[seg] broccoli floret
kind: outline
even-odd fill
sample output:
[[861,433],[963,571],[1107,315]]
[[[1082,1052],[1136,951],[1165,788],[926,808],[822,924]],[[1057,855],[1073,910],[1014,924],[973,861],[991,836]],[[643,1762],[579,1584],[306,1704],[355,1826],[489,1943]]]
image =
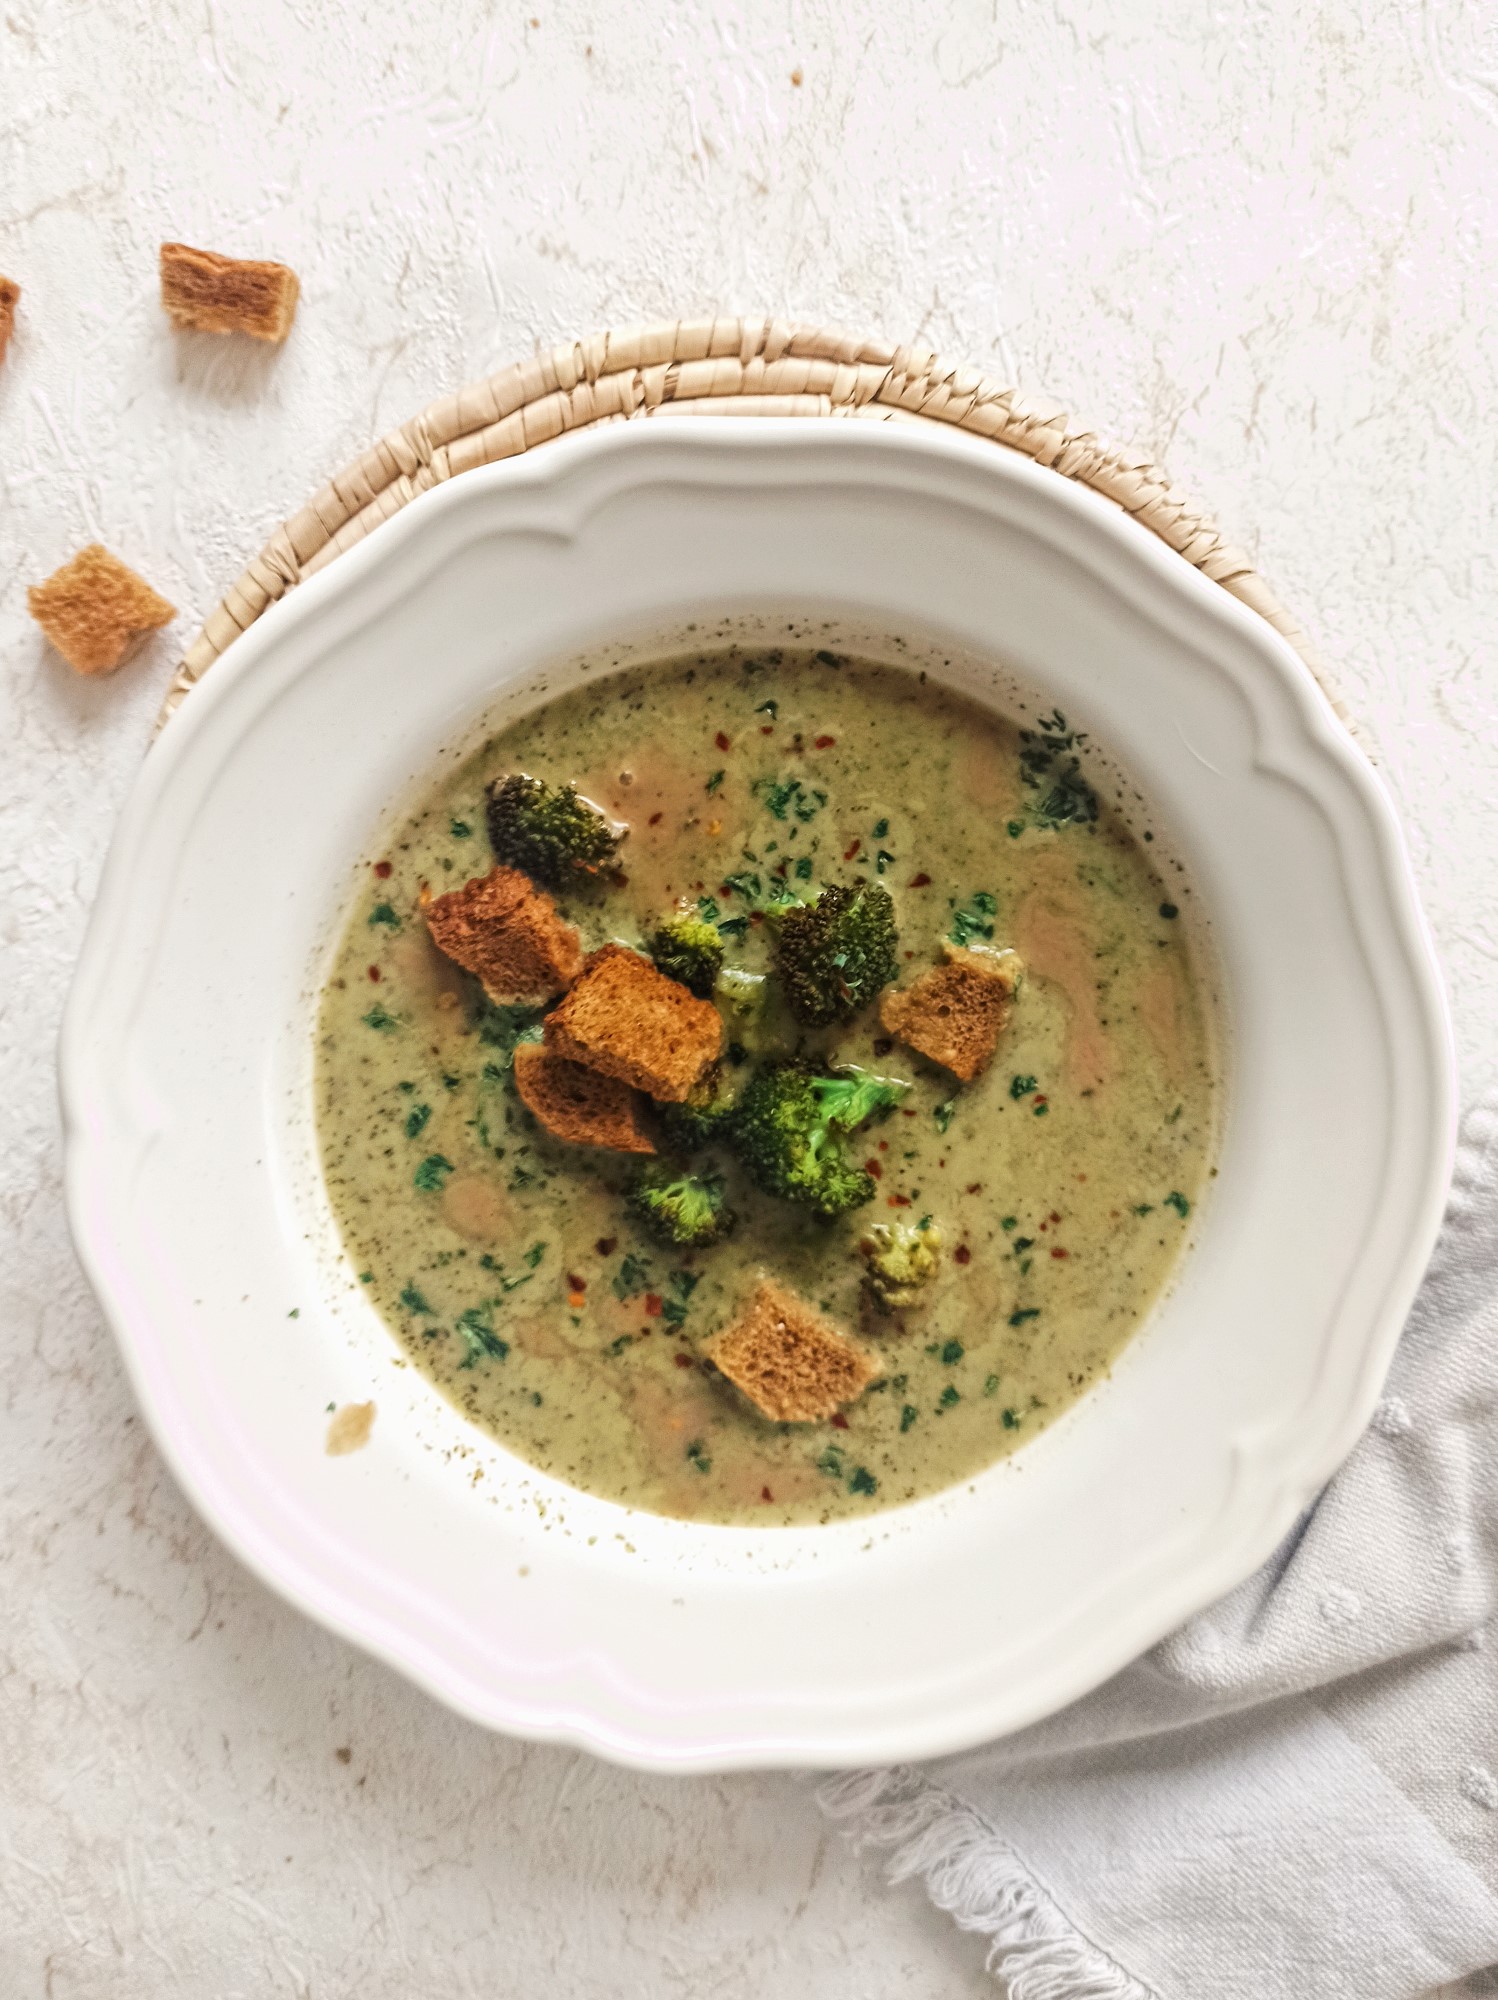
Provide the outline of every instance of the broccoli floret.
[[850,1019],[897,976],[895,907],[887,890],[875,882],[851,886],[833,885],[823,889],[814,902],[785,909],[778,919],[778,968],[790,1009],[801,1022],[814,1027]]
[[853,1069],[836,1076],[820,1075],[803,1063],[785,1063],[758,1070],[739,1098],[731,1121],[730,1137],[751,1177],[764,1191],[831,1217],[866,1203],[874,1193],[874,1178],[846,1160],[840,1139],[877,1112],[889,1110],[910,1086]]
[[901,1223],[872,1225],[859,1246],[868,1263],[867,1286],[874,1303],[884,1311],[897,1311],[920,1303],[920,1290],[936,1273],[942,1241],[940,1231],[928,1221],[924,1226]]
[[735,1098],[724,1091],[720,1072],[715,1068],[693,1086],[686,1100],[678,1103],[663,1102],[653,1105],[656,1126],[666,1148],[674,1153],[689,1154],[726,1136],[735,1108]]
[[655,932],[648,945],[650,957],[661,973],[685,986],[699,998],[710,998],[723,965],[724,951],[721,937],[716,926],[702,917],[691,914],[677,914],[664,921]]
[[664,1165],[647,1169],[630,1195],[630,1206],[651,1233],[664,1242],[679,1246],[705,1246],[722,1238],[732,1229],[737,1217],[725,1204],[723,1180],[718,1176],[698,1177]]
[[558,888],[584,874],[596,874],[612,862],[622,835],[569,784],[556,790],[541,780],[518,774],[491,781],[485,792],[488,830],[496,861],[520,869],[542,884]]

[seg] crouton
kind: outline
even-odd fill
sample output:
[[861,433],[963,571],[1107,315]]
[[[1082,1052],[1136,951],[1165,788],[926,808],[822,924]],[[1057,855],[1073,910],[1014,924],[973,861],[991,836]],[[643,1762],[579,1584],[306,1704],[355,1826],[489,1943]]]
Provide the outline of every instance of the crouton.
[[714,1006],[662,974],[641,955],[618,945],[607,945],[587,958],[580,977],[543,1025],[547,1044],[555,1053],[638,1087],[651,1097],[668,1102],[684,1102],[698,1079],[719,1058],[723,1043],[722,1020]]
[[294,317],[299,291],[297,276],[280,263],[231,259],[179,243],[162,243],[159,255],[161,298],[165,310],[178,325],[212,333],[242,332],[258,339],[278,343],[286,338]]
[[111,672],[120,664],[133,641],[144,632],[166,625],[176,616],[175,608],[99,544],[85,548],[44,582],[28,589],[28,609],[54,646],[77,671],[91,676]]
[[566,989],[577,976],[584,961],[578,932],[560,918],[551,899],[518,870],[496,866],[490,873],[428,902],[423,911],[436,946],[464,969],[477,975],[490,999],[501,1004],[543,1001]]
[[21,295],[21,287],[12,280],[0,276],[0,361],[4,358],[5,352],[14,328],[15,310]]
[[514,1076],[518,1096],[549,1134],[569,1143],[637,1154],[654,1154],[655,1148],[640,1119],[641,1099],[626,1084],[558,1056],[539,1044],[525,1042],[516,1047],[513,1060]]
[[920,1054],[948,1069],[961,1081],[970,1082],[988,1066],[1009,1017],[1023,970],[1018,954],[945,945],[946,963],[927,971],[908,988],[886,992],[880,1004],[880,1020],[886,1032]]
[[741,1315],[707,1344],[704,1357],[771,1421],[802,1423],[823,1422],[856,1398],[883,1372],[873,1358],[795,1294],[768,1279],[762,1279]]

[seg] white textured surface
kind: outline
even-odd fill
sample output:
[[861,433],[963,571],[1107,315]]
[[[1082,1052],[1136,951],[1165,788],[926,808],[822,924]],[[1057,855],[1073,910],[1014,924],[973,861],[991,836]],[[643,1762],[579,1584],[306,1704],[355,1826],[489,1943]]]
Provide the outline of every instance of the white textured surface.
[[[1333,658],[1401,801],[1452,986],[1469,1094],[1498,1074],[1498,743],[1493,645],[1493,281],[1498,179],[1498,26],[1481,0],[1393,8],[1290,0],[1207,10],[1197,0],[790,7],[509,9],[423,0],[396,9],[166,0],[142,12],[14,0],[0,16],[0,269],[25,286],[20,329],[0,373],[0,651],[3,691],[0,1253],[0,1990],[8,2000],[425,1994],[951,1997],[986,1990],[975,1948],[829,1845],[799,1784],[777,1778],[670,1784],[484,1738],[282,1610],[211,1544],[162,1473],[70,1255],[60,1217],[52,1033],[114,811],[136,765],[179,641],[275,520],[369,438],[451,385],[550,340],[605,324],[705,308],[787,311],[913,337],[1065,398],[1208,498]],[[24,587],[94,536],[140,566],[185,615],[114,682],[81,684],[45,652],[24,614]],[[154,247],[164,235],[293,262],[305,287],[297,330],[280,354],[170,334],[154,301]]]

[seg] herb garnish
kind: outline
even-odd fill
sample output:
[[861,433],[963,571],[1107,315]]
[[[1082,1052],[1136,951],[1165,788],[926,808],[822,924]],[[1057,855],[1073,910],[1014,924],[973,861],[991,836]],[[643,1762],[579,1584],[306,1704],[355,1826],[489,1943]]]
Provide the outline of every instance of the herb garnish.
[[367,921],[370,926],[381,926],[392,929],[398,929],[402,927],[400,918],[392,905],[387,901],[383,901],[374,906]]
[[949,939],[960,946],[968,946],[975,937],[992,941],[995,929],[993,920],[998,910],[997,898],[991,893],[979,890],[970,897],[968,905],[954,911]]
[[466,1343],[467,1350],[459,1367],[470,1368],[487,1355],[502,1360],[509,1354],[509,1344],[494,1331],[492,1314],[495,1301],[487,1301],[479,1305],[468,1308],[457,1317],[456,1330]]
[[381,1002],[377,1002],[361,1017],[363,1024],[378,1032],[389,1032],[394,1030],[400,1025],[399,1018],[389,1012]]
[[454,1171],[453,1163],[440,1154],[433,1154],[424,1159],[416,1169],[413,1178],[413,1185],[419,1190],[425,1192],[436,1192],[441,1190],[448,1175]]
[[407,1116],[405,1123],[405,1133],[408,1138],[415,1138],[423,1131],[431,1116],[431,1106],[423,1103],[412,1107]]
[[433,1309],[423,1294],[414,1282],[408,1282],[399,1295],[399,1302],[408,1312],[429,1317],[433,1315]]

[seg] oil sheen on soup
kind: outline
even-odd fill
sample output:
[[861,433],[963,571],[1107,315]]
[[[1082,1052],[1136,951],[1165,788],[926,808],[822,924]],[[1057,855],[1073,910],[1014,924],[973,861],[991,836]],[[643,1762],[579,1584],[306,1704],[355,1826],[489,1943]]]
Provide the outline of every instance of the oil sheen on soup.
[[[1110,788],[1057,714],[1002,719],[912,672],[824,652],[773,650],[675,658],[582,681],[447,766],[369,862],[319,1005],[315,1093],[324,1177],[354,1272],[408,1358],[476,1425],[540,1470],[597,1495],[675,1517],[766,1525],[862,1517],[962,1481],[1022,1445],[1107,1373],[1181,1256],[1210,1166],[1215,1117],[1213,1005],[1188,934],[1189,885],[1126,825]],[[551,1138],[518,1100],[512,1073],[515,1041],[535,1037],[540,1010],[496,1007],[429,939],[423,903],[491,869],[484,787],[512,772],[575,788],[626,831],[614,866],[555,898],[588,950],[612,941],[639,950],[669,913],[690,911],[718,929],[724,952],[725,1087],[797,1055],[824,1070],[862,1069],[907,1086],[897,1104],[843,1139],[870,1198],[831,1221],[758,1190],[725,1143],[683,1169],[721,1177],[737,1224],[721,1241],[688,1250],[658,1239],[629,1204],[640,1160]],[[898,924],[898,985],[940,963],[945,945],[1017,953],[1024,973],[991,1063],[967,1084],[885,1033],[875,1004],[832,1028],[798,1026],[775,989],[777,913],[835,883],[887,888]],[[769,1275],[872,1355],[880,1377],[825,1422],[771,1422],[704,1360],[704,1349]],[[927,1234],[938,1247],[908,1306],[879,1310],[865,1248],[875,1227]]]

